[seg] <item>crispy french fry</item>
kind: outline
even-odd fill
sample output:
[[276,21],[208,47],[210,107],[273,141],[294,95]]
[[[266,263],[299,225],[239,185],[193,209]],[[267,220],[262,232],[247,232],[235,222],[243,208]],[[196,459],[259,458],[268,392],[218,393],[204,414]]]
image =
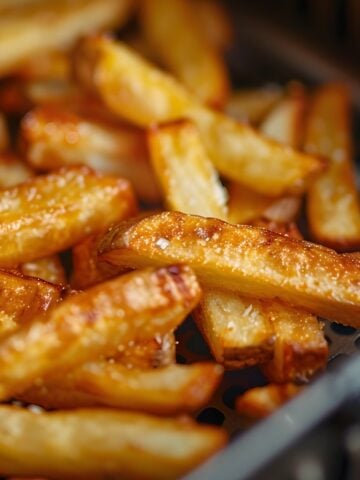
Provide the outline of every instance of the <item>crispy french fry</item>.
[[92,400],[92,406],[100,405],[133,410],[137,410],[162,415],[170,415],[194,411],[207,403],[221,380],[222,374],[222,368],[216,364],[208,363],[198,363],[191,365],[171,365],[163,368],[142,370],[136,369],[131,369],[119,364],[104,362],[94,362],[83,365],[73,372],[61,377],[55,376],[47,380],[42,387],[32,387],[19,398],[48,408],[71,408],[83,406],[89,406],[89,402],[85,404],[69,402],[67,405],[52,396],[51,391],[53,387],[65,391],[87,394],[86,401]]
[[[121,43],[112,41],[103,37],[88,38],[78,49],[75,65],[78,78],[91,91],[97,93],[111,111],[132,122],[141,126],[145,126],[186,117],[194,121],[198,127],[203,141],[210,158],[221,174],[247,185],[255,190],[272,196],[303,191],[315,175],[324,168],[324,162],[318,158],[303,154],[264,138],[249,127],[239,123],[224,115],[200,106],[189,93],[171,77],[155,68]],[[275,163],[272,158],[278,158]]]
[[52,373],[69,370],[73,367],[104,354],[110,356],[117,351],[120,345],[126,345],[130,342],[140,342],[174,329],[194,307],[199,300],[200,289],[193,273],[188,267],[175,266],[156,270],[146,270],[125,275],[79,294],[68,297],[42,321],[35,321],[5,338],[0,344],[0,398],[6,398],[31,386],[34,381]]
[[151,369],[168,366],[174,364],[176,360],[176,342],[174,332],[169,332],[162,335],[157,335],[152,339],[135,344],[126,346],[127,347],[121,346],[116,353],[111,357],[110,361],[115,361],[116,363],[120,363],[128,368],[147,369]]
[[26,158],[30,165],[37,170],[50,171],[61,167],[84,164],[100,172],[116,175],[120,175],[130,180],[140,198],[147,201],[154,202],[159,201],[160,196],[158,187],[149,162],[144,133],[137,129],[126,127],[118,122],[113,124],[95,120],[89,116],[80,115],[60,106],[38,107],[26,115],[22,121],[21,130],[21,138]]
[[157,128],[150,131],[148,138],[151,161],[159,182],[164,193],[165,200],[170,209],[183,211],[185,213],[197,213],[202,215],[225,219],[227,215],[227,209],[226,205],[227,195],[219,180],[216,170],[207,156],[201,141],[197,128],[189,122],[183,121]]
[[0,64],[0,74],[8,73],[17,69],[26,60],[39,53],[69,47],[79,38],[88,33],[101,30],[115,25],[119,26],[126,21],[134,3],[130,0],[76,0],[70,3],[59,0],[54,1],[40,0],[12,10],[6,10],[2,12],[0,20],[0,49],[2,53]]
[[18,273],[0,270],[0,310],[1,314],[0,325],[0,337],[16,329],[18,325],[23,324],[34,318],[39,317],[59,300],[61,292],[61,288],[41,280],[23,276]]
[[[90,234],[102,230],[120,218],[131,215],[135,209],[135,201],[130,186],[125,179],[102,176],[85,167],[62,169],[56,173],[32,179],[18,186],[0,192],[0,240],[3,245],[0,254],[0,266],[9,267],[61,251],[77,243]],[[9,236],[16,236],[16,242],[8,242]]]
[[68,52],[60,50],[53,50],[51,51],[47,51],[33,57],[27,58],[24,62],[14,74],[18,78],[26,80],[51,80],[55,81],[64,80],[69,80],[71,76],[70,59],[70,55]]
[[229,47],[233,39],[233,30],[230,18],[226,10],[221,3],[215,0],[199,0],[191,3],[192,12],[198,28],[202,31],[202,33],[214,47],[220,50],[224,50]]
[[240,121],[256,125],[260,123],[276,104],[280,101],[284,94],[283,89],[277,85],[265,85],[264,87],[253,89],[236,90],[230,97],[225,107],[225,112],[232,117]]
[[[166,202],[174,210],[221,218],[226,218],[226,196],[217,176],[216,171],[208,160],[195,127],[188,122],[180,122],[158,128],[149,134],[149,148],[153,166],[163,190]],[[206,290],[201,300],[200,306],[195,312],[195,317],[217,361],[230,368],[255,364],[269,359],[272,355],[273,332],[270,324],[261,311],[261,304],[231,293],[220,292],[215,290]]]
[[[231,182],[229,189],[229,218],[232,223],[249,223],[260,217],[282,223],[292,222],[295,219],[299,211],[301,204],[301,200],[299,196],[293,195],[284,196],[278,199],[274,199],[270,197],[248,189],[235,182]],[[293,88],[290,96],[280,101],[276,105],[267,116],[260,126],[260,131],[266,136],[287,145],[294,147],[299,147],[303,138],[304,115],[306,103],[304,92],[300,87]]]
[[65,271],[58,256],[56,255],[51,256],[28,262],[21,264],[20,269],[23,274],[31,277],[35,277],[46,281],[50,283],[61,285],[66,285],[66,278]]
[[329,169],[312,185],[308,193],[307,210],[310,229],[315,240],[327,246],[340,250],[355,250],[360,248],[360,207],[359,198],[356,186],[355,172],[352,163],[352,155],[349,94],[343,85],[329,84],[319,89],[315,94],[308,120],[305,149],[308,151],[320,153],[328,158],[330,163]]
[[4,189],[15,186],[27,180],[33,176],[32,170],[15,154],[7,152],[0,152],[0,189]]
[[186,0],[143,0],[141,4],[141,23],[144,34],[160,61],[203,103],[216,107],[222,107],[226,101],[230,90],[229,80],[225,63],[218,49],[213,47],[201,28],[199,29],[196,15],[193,15],[193,2]]
[[27,410],[9,406],[0,406],[0,446],[2,454],[0,461],[0,471],[5,475],[45,476],[55,479],[72,478],[101,479],[105,476],[130,480],[136,478],[149,479],[177,479],[224,446],[226,442],[226,435],[223,430],[215,427],[199,425],[187,418],[179,419],[159,418],[144,414],[96,409],[85,409],[67,412],[43,412],[39,414]]
[[0,152],[3,152],[8,149],[9,145],[9,138],[6,121],[5,117],[0,111]]
[[227,368],[241,368],[261,363],[271,359],[273,355],[273,345],[275,337],[274,331],[268,317],[264,310],[260,301],[241,296],[234,293],[212,289],[206,289],[199,305],[195,312],[196,321],[206,340],[217,362],[222,364]]
[[148,265],[161,265],[179,261],[191,265],[204,286],[232,290],[242,294],[260,298],[278,298],[325,318],[356,327],[360,325],[360,263],[354,258],[338,254],[333,250],[308,242],[292,239],[261,228],[241,225],[234,226],[218,220],[188,215],[177,212],[167,212],[143,219],[124,222],[110,230],[101,243],[99,250],[102,258],[108,262],[133,268]]
[[261,387],[252,388],[236,399],[236,410],[243,415],[255,419],[261,419],[271,414],[283,405],[301,392],[303,388],[297,385],[291,383],[280,385],[272,384]]

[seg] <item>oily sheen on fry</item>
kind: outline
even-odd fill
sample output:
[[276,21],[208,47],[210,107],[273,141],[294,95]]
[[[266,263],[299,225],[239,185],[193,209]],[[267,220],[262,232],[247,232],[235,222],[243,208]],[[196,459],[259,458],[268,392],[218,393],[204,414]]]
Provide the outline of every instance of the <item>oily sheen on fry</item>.
[[360,326],[360,262],[355,258],[338,254],[333,250],[308,242],[292,239],[265,229],[242,225],[234,226],[216,219],[187,215],[176,212],[167,212],[141,220],[122,223],[110,231],[104,238],[100,248],[101,257],[111,263],[126,266],[130,268],[153,265],[166,265],[175,261],[186,263],[192,267],[203,285],[232,290],[250,296],[264,298],[277,298],[323,317],[356,327]]
[[200,289],[192,270],[185,266],[173,266],[155,270],[151,269],[127,274],[78,294],[70,296],[44,318],[24,326],[0,341],[0,398],[4,399],[27,388],[34,382],[49,374],[66,371],[80,364],[103,355],[110,356],[131,342],[140,342],[174,329],[196,305],[200,296]]
[[129,216],[136,211],[136,202],[130,185],[127,180],[98,174],[85,167],[74,167],[59,170],[55,173],[37,177],[19,185],[0,192],[0,267],[10,267],[62,251],[79,242],[91,234],[106,228],[113,223]]

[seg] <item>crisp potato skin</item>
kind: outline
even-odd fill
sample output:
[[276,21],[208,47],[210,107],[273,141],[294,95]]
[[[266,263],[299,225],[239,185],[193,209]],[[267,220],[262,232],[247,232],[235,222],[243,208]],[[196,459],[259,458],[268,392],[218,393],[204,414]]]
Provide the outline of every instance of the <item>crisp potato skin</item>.
[[187,215],[176,212],[167,212],[138,221],[125,222],[112,229],[104,238],[99,250],[102,258],[112,263],[132,268],[147,265],[165,265],[175,261],[186,263],[193,267],[202,285],[237,291],[243,295],[272,299],[277,298],[315,314],[339,322],[356,327],[360,326],[360,262],[355,258],[338,254],[334,251],[312,243],[289,238],[265,229],[248,226],[234,226],[215,219]]
[[[0,267],[12,267],[24,262],[44,257],[66,249],[82,240],[88,236],[107,227],[120,219],[132,215],[136,210],[136,204],[132,190],[128,182],[123,179],[104,176],[96,174],[86,167],[73,167],[50,174],[32,179],[15,187],[0,192],[0,240],[2,247],[0,253]],[[17,239],[9,243],[9,236]]]
[[55,309],[51,310],[45,319],[36,320],[4,338],[0,344],[0,397],[4,399],[29,387],[35,380],[56,372],[68,371],[75,366],[103,355],[110,356],[120,349],[122,350],[131,342],[137,343],[152,338],[157,334],[163,334],[174,329],[195,306],[200,296],[200,288],[192,271],[187,266],[173,266],[156,270],[150,269],[125,275],[90,289],[84,292],[70,296]]
[[[101,361],[86,364],[64,376],[54,376],[45,381],[44,385],[32,387],[17,398],[48,408],[77,408],[83,406],[106,406],[131,410],[142,411],[159,415],[173,415],[181,413],[194,411],[207,403],[219,384],[222,376],[222,367],[211,363],[196,363],[192,365],[170,365],[166,367],[149,369],[130,369],[120,364]],[[63,393],[57,397],[52,390]]]
[[227,439],[224,431],[215,427],[199,425],[187,418],[173,419],[154,417],[146,414],[96,409],[82,409],[66,412],[45,412],[37,414],[24,409],[2,405],[0,409],[0,471],[7,476],[41,476],[57,480],[64,479],[101,480],[104,476],[126,480],[167,480],[180,478],[187,472],[198,465],[225,445]]

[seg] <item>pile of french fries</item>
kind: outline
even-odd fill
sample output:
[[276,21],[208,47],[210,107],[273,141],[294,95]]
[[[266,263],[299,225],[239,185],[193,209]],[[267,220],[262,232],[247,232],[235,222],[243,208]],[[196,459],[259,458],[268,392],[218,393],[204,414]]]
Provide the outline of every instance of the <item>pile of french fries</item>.
[[[322,318],[359,328],[360,324],[360,256],[360,209],[352,153],[349,93],[343,85],[327,84],[310,93],[300,83],[233,92],[223,55],[232,42],[232,26],[222,6],[213,0],[77,0],[73,1],[1,0],[0,5],[0,201],[0,401],[0,460],[0,474],[6,477],[160,479],[180,478],[226,445],[227,435],[221,428],[197,424],[190,416],[207,404],[220,383],[224,370],[259,365],[270,385],[248,391],[235,402],[239,413],[260,419],[303,390],[301,385],[326,366],[328,351]],[[215,357],[212,362],[177,365],[175,330],[190,313]],[[297,224],[305,197],[310,240],[305,242]],[[102,33],[120,30],[122,41]],[[137,24],[130,29],[120,29],[135,17]]]

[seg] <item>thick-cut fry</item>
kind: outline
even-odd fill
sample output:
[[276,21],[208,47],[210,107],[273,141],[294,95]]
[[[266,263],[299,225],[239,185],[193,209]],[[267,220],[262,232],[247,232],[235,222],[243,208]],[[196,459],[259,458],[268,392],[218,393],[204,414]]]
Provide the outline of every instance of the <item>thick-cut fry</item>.
[[197,213],[202,215],[225,219],[227,215],[227,209],[226,205],[227,195],[219,180],[217,173],[207,156],[202,144],[197,128],[189,122],[180,122],[153,129],[148,136],[151,161],[160,184],[164,193],[165,201],[172,210],[179,210],[185,213]]
[[163,419],[144,414],[96,409],[84,409],[73,412],[43,412],[38,414],[31,411],[10,406],[0,406],[0,471],[5,475],[45,476],[53,479],[80,478],[92,480],[106,477],[127,480],[139,479],[150,480],[161,479],[165,480],[177,479],[223,447],[226,442],[226,435],[223,430],[209,426],[199,425],[189,419]]
[[222,4],[215,0],[196,0],[195,2],[191,2],[192,13],[195,19],[197,27],[212,45],[216,48],[222,51],[229,47],[233,39],[233,28],[228,14]]
[[13,330],[20,324],[25,323],[34,318],[39,317],[59,300],[61,292],[61,288],[41,280],[23,276],[23,275],[13,272],[8,272],[0,270],[0,310],[1,314],[0,325],[0,337]]
[[360,203],[356,185],[355,172],[352,162],[352,153],[350,115],[349,94],[343,85],[330,84],[319,89],[314,98],[308,121],[305,147],[307,151],[321,154],[327,157],[330,163],[328,171],[321,176],[311,187],[308,194],[307,209],[310,229],[315,240],[329,247],[341,250],[355,250],[360,248]]
[[[291,195],[285,196],[275,200],[270,197],[248,189],[235,182],[231,182],[229,189],[230,198],[229,203],[229,218],[232,223],[248,223],[260,217],[263,217],[273,221],[286,223],[294,220],[298,214],[301,204],[301,200],[299,196]],[[269,138],[279,141],[281,143],[295,147],[299,147],[303,138],[303,134],[304,114],[306,102],[304,93],[300,87],[292,89],[291,95],[279,102],[275,107],[267,116],[260,126],[260,131]],[[278,161],[275,157],[273,161]]]
[[27,180],[33,176],[32,170],[16,155],[12,153],[4,152],[0,152],[0,189],[4,189],[15,186]]
[[228,368],[241,368],[261,363],[271,359],[273,355],[273,345],[275,337],[274,331],[267,315],[264,310],[260,301],[243,297],[234,293],[210,289],[206,289],[199,305],[195,312],[195,316],[198,326],[204,335],[216,360]]
[[3,11],[0,18],[0,49],[2,53],[0,63],[0,74],[8,73],[17,69],[26,60],[34,55],[51,50],[65,48],[72,45],[77,39],[88,33],[101,30],[115,25],[118,27],[127,20],[134,2],[130,0],[75,0],[71,2],[57,0],[49,2],[45,0],[39,0],[12,10]]
[[100,172],[123,176],[130,180],[140,198],[148,201],[155,202],[159,200],[159,191],[148,158],[144,133],[137,129],[126,127],[120,123],[112,124],[99,121],[88,116],[77,114],[60,106],[40,107],[28,113],[23,119],[21,129],[21,138],[27,160],[34,169],[46,171],[53,170],[61,167],[84,164]]
[[236,399],[236,410],[243,415],[255,419],[261,419],[271,414],[283,405],[301,392],[303,388],[291,383],[280,385],[272,384],[261,387],[252,388]]
[[230,86],[226,66],[221,54],[210,42],[197,23],[197,19],[192,12],[194,2],[190,0],[143,0],[141,4],[141,22],[145,36],[159,59],[178,79],[204,103],[216,107],[222,107],[227,99]]
[[317,371],[325,367],[328,355],[328,346],[323,331],[323,327],[316,317],[316,316],[303,311],[288,307],[286,305],[276,302],[270,302],[268,305],[265,300],[263,307],[274,327],[276,338],[274,345],[274,358],[262,366],[262,370],[270,381],[277,383],[285,383],[291,381],[307,381]]
[[225,107],[225,112],[232,117],[240,121],[256,125],[260,123],[276,104],[280,101],[284,94],[283,90],[280,86],[274,85],[265,86],[264,87],[252,89],[237,90],[231,95]]
[[99,249],[103,259],[117,265],[122,265],[132,268],[148,265],[161,265],[180,261],[192,266],[204,286],[233,290],[245,295],[271,299],[276,297],[325,318],[356,327],[360,325],[360,263],[354,258],[338,254],[334,251],[318,245],[289,238],[264,229],[248,226],[234,226],[218,220],[188,215],[177,212],[166,212],[143,219],[124,222],[113,228],[104,238]]
[[179,413],[194,411],[207,403],[220,382],[222,374],[222,368],[216,364],[208,363],[198,363],[191,365],[171,365],[163,368],[142,370],[134,369],[129,369],[123,365],[105,362],[94,362],[83,365],[75,371],[64,376],[60,377],[55,376],[47,380],[42,387],[33,387],[20,396],[21,399],[49,408],[71,408],[85,406],[90,404],[72,403],[64,404],[61,399],[52,398],[51,391],[55,388],[70,392],[79,392],[88,395],[86,401],[92,400],[92,406],[100,405],[133,410],[137,410],[162,415],[171,415]]
[[149,339],[157,335],[173,330],[195,306],[199,299],[200,289],[193,273],[188,267],[175,266],[156,270],[146,270],[125,275],[79,294],[68,297],[42,321],[35,321],[21,328],[0,343],[0,398],[4,399],[29,387],[35,380],[52,373],[59,373],[103,355],[111,356],[122,345]]
[[[65,249],[77,243],[92,233],[102,230],[116,221],[132,214],[135,210],[135,201],[129,184],[125,179],[103,176],[96,174],[86,167],[62,169],[56,173],[30,180],[16,187],[0,192],[0,240],[2,247],[0,253],[0,265],[4,267],[16,266],[21,263],[46,256]],[[9,242],[9,237],[17,240]]]
[[65,285],[66,283],[66,277],[64,269],[58,256],[57,255],[53,255],[48,257],[43,258],[21,264],[20,269],[23,274],[31,277],[35,277],[46,281],[54,284]]
[[120,42],[114,42],[103,37],[95,37],[83,42],[77,53],[76,69],[78,78],[92,91],[98,94],[111,111],[141,126],[147,126],[157,123],[187,117],[194,121],[198,127],[203,141],[210,158],[217,168],[223,175],[243,183],[257,191],[273,196],[281,195],[286,192],[302,192],[307,184],[324,166],[323,160],[303,154],[264,138],[249,127],[223,115],[200,106],[188,92],[172,78],[152,66]]
[[168,366],[174,364],[176,361],[176,342],[174,332],[169,332],[162,335],[157,335],[153,338],[133,345],[129,345],[124,348],[118,348],[117,354],[112,355],[110,361],[115,361],[116,363],[120,363],[128,368],[147,369],[151,369]]
[[[154,168],[164,192],[165,199],[171,209],[191,213],[220,218],[226,218],[226,197],[217,176],[216,171],[207,158],[195,127],[187,122],[179,123],[162,127],[150,133],[149,140],[150,154]],[[270,323],[261,311],[261,304],[231,293],[219,292],[215,290],[205,290],[199,307],[195,312],[195,317],[217,361],[228,367],[238,367],[255,364],[271,358],[272,353],[273,333]]]

